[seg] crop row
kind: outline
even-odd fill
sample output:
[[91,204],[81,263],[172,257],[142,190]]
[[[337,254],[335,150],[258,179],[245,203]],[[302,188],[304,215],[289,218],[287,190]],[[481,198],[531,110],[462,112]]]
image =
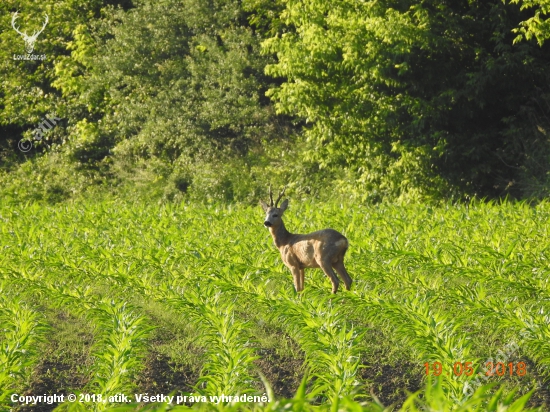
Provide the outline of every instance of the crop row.
[[[360,359],[370,358],[364,336],[381,330],[416,364],[437,361],[447,364],[485,359],[499,349],[499,343],[521,335],[518,352],[533,359],[544,377],[548,366],[548,241],[548,209],[545,204],[536,207],[500,205],[436,208],[407,207],[351,208],[346,205],[303,205],[300,212],[288,212],[287,227],[303,232],[329,225],[344,231],[352,246],[345,261],[355,281],[353,291],[330,296],[328,283],[318,271],[307,272],[305,293],[295,296],[289,276],[261,223],[261,212],[230,207],[156,206],[143,207],[104,204],[45,209],[35,208],[16,214],[2,209],[10,224],[1,233],[9,248],[1,264],[11,269],[10,281],[25,279],[27,288],[38,282],[49,304],[66,296],[62,307],[90,318],[98,335],[95,352],[98,364],[90,374],[90,384],[107,392],[130,385],[124,377],[138,374],[147,347],[145,343],[151,323],[133,296],[153,300],[188,320],[196,332],[196,344],[204,348],[203,369],[195,388],[199,394],[242,393],[262,392],[254,361],[262,351],[253,335],[260,324],[283,328],[305,354],[304,370],[310,371],[309,399],[338,405],[339,398],[360,393]],[[473,378],[450,375],[441,379],[441,392],[454,403],[469,402],[464,389]],[[100,354],[113,353],[109,345],[116,343],[117,352],[133,354],[134,365],[112,356],[103,369]],[[491,322],[491,333],[486,332],[486,323]],[[299,221],[298,214],[309,218]]]

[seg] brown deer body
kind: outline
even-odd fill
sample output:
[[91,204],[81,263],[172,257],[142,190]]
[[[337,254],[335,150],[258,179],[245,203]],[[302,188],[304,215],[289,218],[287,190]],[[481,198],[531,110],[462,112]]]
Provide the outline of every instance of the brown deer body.
[[288,206],[288,199],[282,202],[281,207],[276,206],[284,194],[284,190],[280,193],[279,197],[274,204],[270,187],[271,206],[262,201],[260,203],[266,214],[264,225],[268,227],[276,246],[280,251],[283,262],[290,270],[293,276],[296,291],[301,292],[304,288],[304,268],[321,268],[332,282],[332,293],[336,293],[339,285],[339,280],[335,272],[336,271],[344,283],[347,290],[351,288],[352,280],[346,270],[343,260],[348,247],[348,241],[345,236],[333,229],[326,229],[306,234],[291,234],[286,228],[282,220],[282,216]]

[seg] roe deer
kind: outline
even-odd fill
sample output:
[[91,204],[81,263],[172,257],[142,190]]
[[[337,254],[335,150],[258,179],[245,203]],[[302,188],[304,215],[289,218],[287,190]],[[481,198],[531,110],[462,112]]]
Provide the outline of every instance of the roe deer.
[[264,224],[269,230],[273,238],[275,245],[279,250],[284,263],[292,273],[296,291],[301,292],[304,288],[304,268],[321,268],[332,282],[332,293],[336,293],[340,282],[334,271],[335,270],[343,281],[347,290],[351,288],[352,280],[345,268],[343,260],[348,247],[348,239],[334,229],[326,229],[307,234],[293,234],[288,232],[282,220],[282,216],[288,206],[288,199],[284,200],[279,208],[278,203],[284,194],[284,188],[274,204],[273,199],[273,194],[269,186],[270,206],[260,199],[261,205],[266,214]]

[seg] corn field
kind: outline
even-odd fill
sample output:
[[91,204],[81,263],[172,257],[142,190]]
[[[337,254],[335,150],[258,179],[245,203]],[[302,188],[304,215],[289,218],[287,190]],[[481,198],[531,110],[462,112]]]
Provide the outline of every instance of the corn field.
[[[52,206],[33,204],[0,206],[0,410],[253,410],[257,411],[310,410],[350,411],[417,410],[451,411],[550,410],[550,204],[480,203],[463,206],[315,204],[295,202],[285,214],[285,224],[292,233],[305,233],[331,226],[345,235],[351,244],[344,262],[354,281],[352,290],[330,294],[331,284],[320,270],[306,270],[305,291],[296,295],[291,277],[263,224],[262,208],[242,206],[154,205],[116,201],[84,201]],[[25,406],[22,396],[76,393],[78,401]],[[148,395],[186,396],[178,405]]]

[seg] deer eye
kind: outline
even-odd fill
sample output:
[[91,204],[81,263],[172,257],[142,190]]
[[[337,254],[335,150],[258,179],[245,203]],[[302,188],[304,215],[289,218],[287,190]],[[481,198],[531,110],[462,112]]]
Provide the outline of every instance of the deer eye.
[[279,216],[276,214],[273,215],[274,219],[275,218]]

